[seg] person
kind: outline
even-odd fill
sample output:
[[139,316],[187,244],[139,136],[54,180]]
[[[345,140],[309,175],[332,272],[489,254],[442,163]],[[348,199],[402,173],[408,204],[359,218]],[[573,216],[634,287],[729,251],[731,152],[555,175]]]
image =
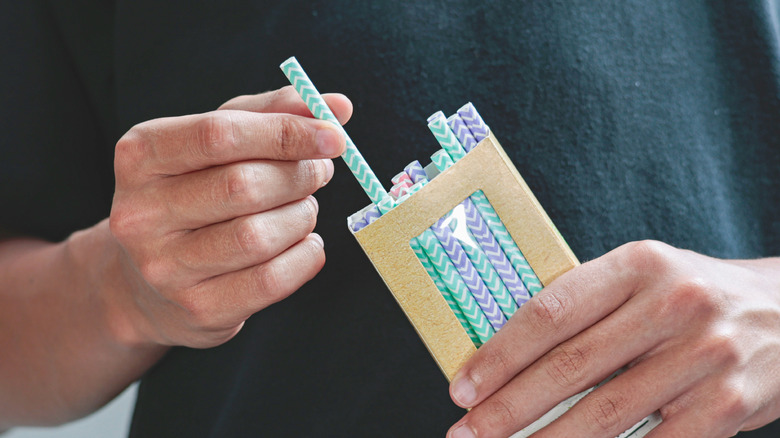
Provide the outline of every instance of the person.
[[[218,3],[81,0],[74,2],[10,2],[0,6],[1,27],[7,35],[0,85],[4,103],[0,165],[0,223],[5,239],[0,245],[0,430],[26,424],[55,424],[85,415],[142,376],[130,437],[359,436],[503,437],[521,429],[556,403],[596,383],[626,364],[629,370],[597,390],[536,436],[614,436],[657,409],[665,420],[651,436],[725,437],[777,435],[780,393],[780,259],[780,159],[780,45],[777,2],[572,1],[568,2],[272,2],[232,0]],[[369,203],[348,171],[336,161],[345,141],[331,126],[311,118],[278,69],[278,63],[295,54],[321,89],[340,91],[327,99],[355,142],[383,180],[438,148],[425,127],[426,115],[473,101],[583,264],[551,283],[475,354],[449,386],[345,226],[345,217]]]

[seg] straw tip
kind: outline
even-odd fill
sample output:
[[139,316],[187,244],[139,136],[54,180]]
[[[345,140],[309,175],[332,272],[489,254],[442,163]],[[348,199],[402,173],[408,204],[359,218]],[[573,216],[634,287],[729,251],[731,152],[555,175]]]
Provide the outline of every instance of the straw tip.
[[474,109],[474,106],[472,102],[468,102],[462,106],[458,111],[465,110]]
[[282,63],[280,64],[280,68],[284,69],[285,66],[292,63],[297,64],[298,62],[295,56],[292,56],[286,60]]
[[437,111],[437,112],[428,117],[427,121],[429,124],[437,120],[442,118],[446,118],[443,112],[444,111]]

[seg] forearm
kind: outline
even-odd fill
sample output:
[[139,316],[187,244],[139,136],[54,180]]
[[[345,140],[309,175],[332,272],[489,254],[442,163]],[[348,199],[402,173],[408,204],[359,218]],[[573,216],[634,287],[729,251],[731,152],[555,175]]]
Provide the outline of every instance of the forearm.
[[166,348],[147,343],[132,341],[137,338],[129,328],[131,315],[122,315],[123,308],[130,312],[133,307],[122,304],[123,288],[128,288],[119,259],[122,251],[112,240],[105,221],[90,229],[77,233],[64,242],[56,244],[32,240],[17,240],[0,243],[0,378],[0,430],[18,425],[59,423],[87,414],[107,402],[150,367],[164,352]]

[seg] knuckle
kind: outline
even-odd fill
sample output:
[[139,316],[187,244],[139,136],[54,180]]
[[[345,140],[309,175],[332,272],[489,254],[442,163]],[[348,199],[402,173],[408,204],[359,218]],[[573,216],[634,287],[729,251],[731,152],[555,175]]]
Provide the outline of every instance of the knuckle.
[[485,429],[496,429],[500,430],[505,429],[510,429],[520,421],[519,417],[520,413],[512,400],[504,396],[496,395],[482,403],[479,408],[482,414],[483,420],[489,426]]
[[278,266],[282,261],[275,259],[272,264],[271,262],[258,266],[255,272],[254,281],[264,296],[271,300],[273,302],[277,301],[287,295],[284,289],[284,284],[280,270]]
[[551,379],[558,385],[563,388],[567,388],[581,384],[585,378],[585,373],[586,363],[588,356],[586,350],[573,345],[562,344],[552,350],[548,354],[548,358],[546,369]]
[[485,354],[481,359],[478,365],[471,372],[473,381],[481,381],[485,380],[484,376],[495,375],[507,375],[513,372],[513,364],[511,352],[505,347],[494,345],[485,350]]
[[258,177],[249,165],[241,164],[229,166],[225,173],[225,179],[224,188],[226,195],[227,201],[232,204],[256,204],[260,202],[260,197],[261,193],[259,189]]
[[140,261],[137,265],[139,271],[141,275],[147,283],[155,287],[160,287],[169,283],[172,277],[174,270],[172,265],[160,259],[154,259],[150,258]]
[[215,159],[224,156],[226,152],[233,149],[235,145],[235,139],[233,133],[233,122],[229,111],[215,111],[207,114],[196,123],[195,130],[198,139],[197,143],[198,151],[204,158],[211,159]]
[[203,298],[201,294],[194,291],[185,291],[176,298],[179,305],[186,313],[188,322],[193,329],[206,330],[217,329],[214,326],[214,319],[212,315],[212,311]]
[[706,279],[696,276],[687,276],[676,281],[671,288],[667,299],[671,306],[675,306],[678,309],[688,309],[698,318],[707,318],[714,314],[720,306],[717,295],[714,292],[713,287]]
[[582,401],[585,405],[584,410],[585,421],[590,424],[591,428],[600,432],[612,432],[619,428],[623,419],[623,413],[625,406],[625,401],[616,394],[609,395],[603,394],[593,393],[592,396]]
[[539,333],[549,333],[557,330],[565,324],[568,318],[570,303],[563,293],[541,293],[533,299],[529,301],[526,305],[530,307],[529,311],[532,318],[531,322],[535,325]]
[[714,414],[723,419],[740,422],[752,414],[752,411],[747,400],[743,386],[735,382],[721,382],[717,391],[719,393],[714,402],[716,405]]
[[317,201],[312,198],[308,198],[301,202],[299,208],[300,215],[308,229],[313,229],[317,222],[318,208]]
[[280,116],[276,118],[275,129],[275,139],[279,154],[282,157],[292,156],[296,148],[302,141],[306,131],[303,127],[300,121],[288,116]]
[[134,172],[138,168],[144,157],[148,148],[148,142],[142,132],[142,128],[134,127],[120,138],[117,142],[115,148],[114,168],[118,179],[119,179]]
[[322,183],[325,178],[325,167],[320,160],[303,160],[299,162],[297,171],[295,177],[297,185],[307,188],[308,193],[312,193],[322,186]]
[[733,336],[726,332],[718,332],[710,333],[703,341],[698,342],[697,350],[695,355],[698,362],[712,366],[720,365],[722,367],[728,367],[740,363],[741,359],[741,355],[738,343]]
[[149,209],[143,210],[131,207],[132,203],[121,199],[115,199],[109,217],[109,228],[113,236],[124,246],[132,245],[141,236],[149,221],[150,217],[154,216],[153,209]]
[[638,272],[651,272],[657,275],[661,275],[667,271],[670,267],[669,258],[669,252],[672,247],[658,241],[647,240],[632,242],[624,245],[624,249],[627,253],[624,257],[629,267]]
[[239,250],[244,256],[251,257],[263,252],[267,245],[265,235],[259,223],[253,218],[240,221],[235,230],[234,238]]

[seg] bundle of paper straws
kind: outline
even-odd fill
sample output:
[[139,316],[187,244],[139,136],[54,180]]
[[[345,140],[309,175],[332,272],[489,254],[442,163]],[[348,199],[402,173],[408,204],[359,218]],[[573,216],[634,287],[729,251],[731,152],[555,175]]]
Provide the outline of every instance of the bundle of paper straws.
[[[457,318],[476,346],[480,346],[502,327],[521,305],[542,289],[542,285],[483,192],[477,191],[463,201],[448,214],[410,242],[410,246]],[[428,126],[442,148],[432,155],[432,163],[424,167],[417,161],[413,161],[392,179],[393,186],[388,193],[330,110],[296,59],[292,57],[280,65],[282,70],[316,118],[332,122],[340,128],[346,139],[347,147],[342,157],[373,203],[351,216],[348,221],[350,228],[356,232],[369,225],[414,194],[437,175],[462,158],[491,132],[471,103],[465,105],[448,118],[440,111],[428,118]]]

